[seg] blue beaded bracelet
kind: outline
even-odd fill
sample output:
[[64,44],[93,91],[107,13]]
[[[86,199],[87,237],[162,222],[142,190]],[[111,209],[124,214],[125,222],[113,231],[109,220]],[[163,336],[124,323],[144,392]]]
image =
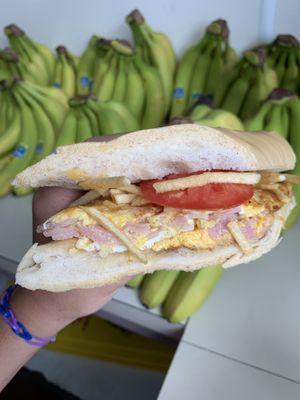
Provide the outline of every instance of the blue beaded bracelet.
[[9,307],[9,303],[10,297],[13,292],[18,285],[12,285],[5,291],[0,301],[0,312],[2,315],[4,320],[14,333],[25,341],[29,344],[35,346],[43,346],[51,342],[54,342],[56,338],[55,337],[45,338],[41,338],[37,336],[31,334],[22,323],[17,320],[13,312]]

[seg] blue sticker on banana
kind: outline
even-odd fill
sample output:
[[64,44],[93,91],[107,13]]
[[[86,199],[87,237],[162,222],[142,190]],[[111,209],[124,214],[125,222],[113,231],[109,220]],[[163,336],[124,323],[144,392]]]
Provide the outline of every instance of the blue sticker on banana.
[[43,143],[39,143],[36,147],[35,150],[35,154],[38,155],[42,152],[44,145]]
[[173,93],[173,97],[177,99],[182,98],[184,95],[184,89],[182,88],[176,87],[178,88],[175,88]]
[[18,145],[12,153],[13,156],[19,158],[23,157],[27,151],[27,147],[26,149],[25,147],[20,145],[19,147]]
[[60,88],[62,87],[60,83],[57,82],[53,84],[53,87],[61,89]]
[[83,76],[80,78],[80,82],[82,86],[86,88],[86,87],[90,87],[92,83],[92,81],[89,77],[85,76]]

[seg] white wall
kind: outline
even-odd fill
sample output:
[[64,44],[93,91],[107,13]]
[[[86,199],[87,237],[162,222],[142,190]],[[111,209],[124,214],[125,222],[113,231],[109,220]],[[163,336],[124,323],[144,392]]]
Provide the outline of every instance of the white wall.
[[[276,2],[274,33],[290,32],[300,36],[300,24],[298,20],[300,13],[300,0],[195,0],[74,0],[0,0],[0,28],[14,21],[35,38],[53,47],[63,43],[76,53],[81,52],[91,34],[96,33],[109,37],[130,38],[130,32],[124,21],[125,15],[135,8],[139,8],[154,28],[166,32],[171,38],[178,53],[198,39],[207,24],[214,19],[222,17],[228,20],[231,31],[232,43],[238,50],[242,50],[252,45],[270,33],[267,22],[261,21],[260,15],[263,8],[263,3],[272,8],[272,4]],[[4,46],[6,42],[4,34],[0,34],[0,45]],[[272,15],[271,20],[271,31],[273,30]],[[263,27],[268,28],[265,33]]]

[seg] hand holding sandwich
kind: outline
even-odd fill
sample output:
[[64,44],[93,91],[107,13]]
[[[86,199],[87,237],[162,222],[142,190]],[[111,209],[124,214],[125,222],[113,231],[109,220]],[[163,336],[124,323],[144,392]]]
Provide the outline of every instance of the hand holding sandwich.
[[[18,286],[10,299],[10,307],[13,311],[17,319],[23,323],[29,332],[43,338],[54,336],[67,325],[79,318],[97,311],[110,300],[116,290],[131,278],[127,277],[115,284],[89,289],[76,289],[61,293],[54,293],[42,290],[32,291]],[[30,345],[13,333],[8,325],[0,317],[0,391],[26,362],[37,352],[38,348]],[[82,191],[53,187],[55,188],[40,188],[33,197],[33,241],[42,244],[50,241],[36,231],[36,227],[57,212],[65,208],[72,202],[82,195]]]

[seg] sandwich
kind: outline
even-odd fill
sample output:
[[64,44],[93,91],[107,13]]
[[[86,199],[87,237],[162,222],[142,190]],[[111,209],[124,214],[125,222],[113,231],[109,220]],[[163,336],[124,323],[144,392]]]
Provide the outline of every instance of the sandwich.
[[258,258],[278,244],[284,223],[294,206],[293,185],[299,182],[299,177],[285,172],[293,169],[296,161],[294,153],[287,141],[277,134],[268,132],[243,132],[186,124],[129,133],[105,143],[83,143],[59,147],[56,152],[20,173],[12,183],[18,187],[60,186],[68,188],[86,190],[85,194],[68,207],[50,218],[38,227],[38,231],[53,241],[43,245],[33,244],[21,261],[16,272],[16,283],[29,289],[43,289],[51,291],[63,291],[76,288],[89,288],[116,282],[127,276],[171,269],[190,271],[219,264],[226,268],[249,262]]

